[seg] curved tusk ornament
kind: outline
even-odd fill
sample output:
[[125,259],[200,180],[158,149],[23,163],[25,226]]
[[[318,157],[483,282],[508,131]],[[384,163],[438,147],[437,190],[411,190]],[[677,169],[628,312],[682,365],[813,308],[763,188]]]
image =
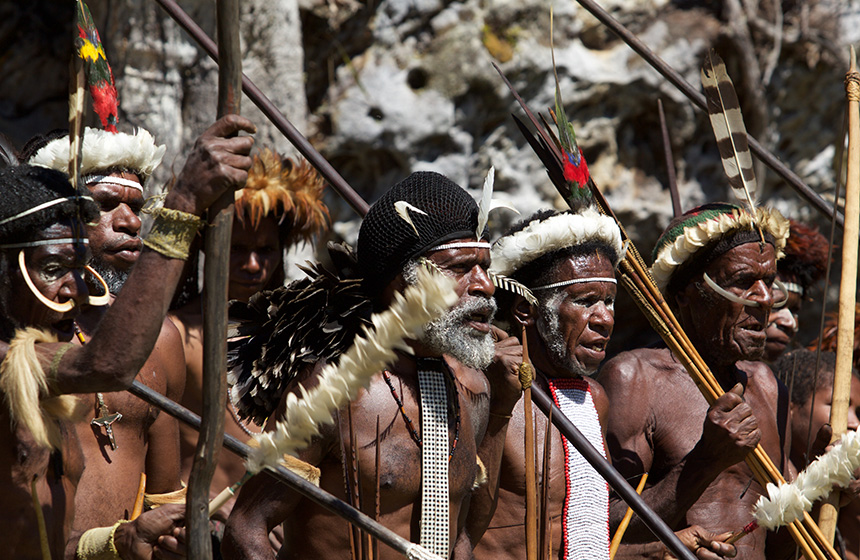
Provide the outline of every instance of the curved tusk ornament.
[[[760,307],[760,303],[735,295],[719,285],[710,278],[707,273],[703,273],[703,278],[706,284],[717,293],[726,299],[735,303],[748,307]],[[786,305],[788,298],[788,293],[783,284],[780,280],[775,279],[774,284],[785,296],[782,300],[773,304],[772,309],[778,309]]]

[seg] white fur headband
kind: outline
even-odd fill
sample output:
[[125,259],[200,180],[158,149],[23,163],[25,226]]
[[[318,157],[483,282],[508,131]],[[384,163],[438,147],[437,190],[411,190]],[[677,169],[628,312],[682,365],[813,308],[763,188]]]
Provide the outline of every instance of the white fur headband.
[[600,214],[596,209],[588,208],[579,213],[561,213],[542,220],[534,220],[522,230],[501,238],[494,243],[491,252],[492,264],[490,270],[495,273],[510,276],[523,266],[548,253],[592,241],[597,241],[607,244],[614,249],[617,257],[613,263],[616,267],[624,255],[619,227],[611,217]]
[[[134,134],[118,133],[111,133],[104,130],[87,127],[84,132],[83,141],[81,176],[89,175],[112,168],[123,168],[131,170],[141,175],[141,181],[145,183],[160,163],[166,150],[166,145],[157,146],[151,134],[140,127]],[[33,165],[50,168],[67,173],[69,162],[69,137],[65,136],[51,141],[35,153],[27,163]]]

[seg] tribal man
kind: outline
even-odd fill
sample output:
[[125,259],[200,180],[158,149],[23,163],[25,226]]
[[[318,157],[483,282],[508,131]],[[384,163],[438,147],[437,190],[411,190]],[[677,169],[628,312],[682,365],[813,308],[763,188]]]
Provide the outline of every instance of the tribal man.
[[[673,219],[656,244],[652,274],[680,323],[726,393],[710,407],[681,363],[664,347],[638,349],[618,355],[602,368],[599,378],[612,403],[624,403],[608,410],[607,441],[615,467],[629,480],[637,480],[646,472],[650,474],[642,495],[647,504],[674,529],[696,524],[716,533],[739,530],[751,521],[750,511],[763,490],[743,460],[759,442],[789,479],[788,393],[763,363],[744,361],[760,359],[765,345],[765,329],[774,300],[772,287],[776,276],[776,260],[782,255],[789,224],[776,210],[757,209],[755,217],[736,205],[718,203],[701,206]],[[653,542],[650,532],[635,517],[624,536],[627,543],[638,543],[642,557],[662,556],[662,545]],[[766,532],[760,528],[737,543],[738,558],[765,559]],[[611,525],[617,526],[627,506],[616,497],[610,506]]]
[[[534,382],[549,393],[571,421],[601,453],[605,455],[604,429],[610,403],[602,387],[592,377],[602,360],[614,326],[615,270],[623,254],[620,231],[614,220],[589,207],[576,212],[541,211],[515,226],[492,246],[492,271],[520,282],[533,293],[538,302],[531,304],[521,295],[499,298],[505,321],[513,325],[513,335],[525,330],[530,357],[537,373]],[[476,541],[475,556],[480,559],[499,558],[521,559],[526,557],[525,522],[527,515],[525,499],[525,429],[535,430],[539,472],[546,476],[540,483],[547,486],[547,522],[538,541],[545,541],[551,558],[600,560],[609,558],[608,508],[609,498],[607,483],[553,427],[548,450],[544,448],[548,418],[535,408],[535,425],[526,426],[523,402],[517,403],[507,434],[499,479],[478,490],[472,500],[472,509],[479,512],[495,502],[493,491],[497,489],[496,512],[488,529],[470,526],[470,536]],[[682,541],[713,555],[699,554],[703,558],[732,553],[732,546],[713,541],[714,536],[696,527],[679,535]],[[546,452],[550,461],[543,467]]]
[[[804,300],[808,300],[811,287],[825,274],[827,268],[828,248],[829,244],[826,238],[814,228],[790,219],[790,233],[784,250],[785,256],[777,262],[777,277],[782,283],[776,286],[777,291],[780,285],[786,289],[787,304],[771,312],[766,332],[767,338],[763,360],[768,363],[772,363],[793,344],[799,329],[798,315]],[[784,295],[774,293],[776,297],[783,298]]]
[[[59,400],[62,394],[119,391],[128,387],[154,347],[174,288],[182,269],[181,256],[200,223],[199,215],[225,191],[245,180],[251,139],[217,139],[242,130],[254,131],[249,121],[230,117],[209,128],[210,145],[190,157],[184,171],[196,181],[180,180],[160,210],[124,292],[105,314],[99,329],[86,346],[70,345],[75,319],[84,305],[104,305],[110,297],[103,281],[92,295],[87,288],[90,278],[101,280],[90,267],[85,225],[98,217],[98,208],[89,196],[75,192],[62,172],[23,165],[0,171],[0,280],[0,371],[0,386],[7,406],[2,408],[6,474],[0,493],[0,504],[15,523],[0,533],[0,546],[9,557],[22,558],[64,557],[73,511],[75,488],[84,464],[76,434],[61,420],[80,417],[72,412],[76,400]],[[89,558],[118,553],[125,558],[150,558],[156,546],[168,555],[180,551],[176,535],[184,513],[181,507],[166,507],[134,521],[86,531],[75,550],[76,539],[70,543],[67,555]]]
[[[179,466],[178,421],[125,391],[77,395],[92,412],[76,425],[87,467],[77,490],[74,529],[81,532],[91,528],[113,524],[118,519],[128,519],[136,500],[141,473],[145,474],[148,503],[158,503],[158,495],[179,492],[181,488]],[[116,133],[87,128],[84,134],[81,169],[82,181],[101,210],[98,221],[88,226],[89,245],[93,256],[92,266],[104,278],[114,298],[121,290],[140,254],[142,242],[139,236],[141,225],[139,214],[144,204],[144,185],[161,160],[165,147],[156,145],[148,131],[139,128],[134,134]],[[180,401],[184,384],[183,353],[179,333],[169,320],[165,319],[155,347],[138,375],[137,380],[173,400]],[[68,169],[69,147],[68,134],[39,145],[35,140],[27,144],[34,153],[28,163],[62,171]],[[75,321],[76,335],[81,344],[91,338],[104,314],[106,307],[86,307]]]
[[[315,322],[316,335],[290,331],[291,338],[300,338],[292,360],[307,363],[287,387],[296,392],[299,381],[312,388],[323,364],[315,362],[313,337],[345,336],[347,346],[354,338],[342,333],[357,308],[385,310],[395,294],[415,280],[417,267],[430,265],[456,280],[459,304],[442,318],[428,324],[421,339],[409,342],[416,355],[399,354],[399,360],[388,370],[379,372],[355,400],[341,411],[335,426],[322,426],[322,435],[298,455],[301,460],[319,468],[319,485],[328,492],[355,505],[397,533],[444,558],[470,558],[472,549],[463,524],[468,500],[479,477],[478,453],[485,447],[502,450],[493,434],[501,434],[520,393],[515,371],[523,358],[517,340],[491,328],[491,320],[495,311],[494,288],[489,276],[490,244],[484,241],[477,204],[465,191],[444,176],[430,172],[416,172],[393,187],[372,206],[360,228],[356,261],[349,263],[342,252],[335,259],[342,274],[356,273],[330,292],[329,305],[314,300],[294,318],[299,324],[314,321],[319,307],[330,307],[331,318]],[[280,558],[345,558],[354,544],[353,555],[367,554],[363,535],[353,535],[347,523],[288,489],[263,473],[246,483],[229,518],[222,551],[226,558],[271,557],[266,534],[285,519],[285,543]],[[278,298],[279,312],[296,316],[296,308]],[[380,546],[379,558],[395,558],[393,551]],[[486,464],[497,464],[499,459],[481,455]],[[317,268],[318,280],[334,276]],[[250,300],[265,311],[270,306]],[[259,389],[255,399],[268,398]],[[495,346],[491,332],[501,339]]]
[[[252,295],[263,290],[271,290],[283,285],[285,276],[283,261],[284,251],[297,243],[309,241],[324,229],[329,213],[322,201],[323,182],[317,172],[306,162],[295,163],[268,149],[263,149],[255,156],[245,187],[236,193],[235,211],[233,223],[228,291],[228,299],[247,302]],[[202,410],[203,354],[203,330],[202,299],[199,294],[189,302],[171,313],[170,317],[180,330],[185,349],[186,379],[182,405],[199,415]],[[213,497],[240,479],[245,473],[243,461],[232,453],[220,453],[211,486]],[[182,468],[183,476],[189,477],[197,443],[197,430],[180,425]],[[225,433],[245,442],[250,434],[248,426],[237,417],[233,403],[228,400],[229,411],[225,423]],[[232,499],[213,518],[213,536],[220,542],[223,526],[232,506]]]

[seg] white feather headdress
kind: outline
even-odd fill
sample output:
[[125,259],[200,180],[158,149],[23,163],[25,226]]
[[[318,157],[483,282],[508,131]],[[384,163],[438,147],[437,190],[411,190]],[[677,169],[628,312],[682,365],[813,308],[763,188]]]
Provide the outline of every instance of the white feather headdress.
[[491,250],[492,263],[491,272],[509,277],[523,266],[550,252],[592,241],[606,243],[614,249],[617,256],[613,266],[617,266],[623,256],[620,229],[612,218],[601,214],[593,208],[587,208],[577,213],[561,213],[542,220],[534,220],[522,230],[501,238],[495,242]]
[[[110,168],[122,168],[132,170],[141,176],[141,180],[144,184],[160,163],[166,150],[166,145],[157,146],[151,134],[141,127],[132,134],[116,133],[86,127],[83,137],[83,153],[81,171],[82,176],[90,175]],[[49,168],[68,173],[69,163],[69,137],[65,136],[51,141],[40,149],[29,159],[28,164]]]

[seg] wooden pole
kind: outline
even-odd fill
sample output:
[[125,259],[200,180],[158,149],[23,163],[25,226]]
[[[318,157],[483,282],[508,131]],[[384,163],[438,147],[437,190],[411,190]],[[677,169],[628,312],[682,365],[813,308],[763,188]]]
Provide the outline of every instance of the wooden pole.
[[[857,69],[855,51],[852,45],[850,53],[850,66],[845,82],[848,105],[848,150],[846,192],[844,213],[845,217],[842,254],[842,270],[838,306],[837,347],[836,367],[834,377],[830,421],[833,431],[833,441],[837,440],[846,432],[851,383],[854,341],[856,291],[857,283],[858,235],[860,231],[860,73]],[[822,504],[819,516],[819,526],[825,538],[832,544],[838,517],[840,492],[834,491]]]
[[673,209],[673,214],[675,217],[680,216],[683,212],[676,177],[674,160],[668,128],[663,107],[662,99],[658,99],[658,114],[660,122],[662,138],[666,163],[667,178]]
[[523,356],[519,374],[519,379],[523,389],[524,419],[525,484],[525,496],[526,500],[525,517],[526,541],[526,560],[538,560],[538,533],[537,488],[535,466],[535,439],[531,395],[531,386],[534,378],[532,365],[529,359],[527,338],[525,325],[522,327],[522,347]]
[[[223,437],[226,402],[227,306],[234,194],[229,190],[209,208],[209,226],[205,233],[205,253],[203,306],[203,349],[202,423],[189,481],[189,498],[186,510],[186,521],[189,527],[188,556],[195,559],[212,559],[211,537],[209,531],[209,491]],[[216,0],[216,25],[220,54],[217,117],[239,113],[241,96],[241,53],[239,37],[239,0]]]

